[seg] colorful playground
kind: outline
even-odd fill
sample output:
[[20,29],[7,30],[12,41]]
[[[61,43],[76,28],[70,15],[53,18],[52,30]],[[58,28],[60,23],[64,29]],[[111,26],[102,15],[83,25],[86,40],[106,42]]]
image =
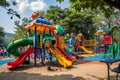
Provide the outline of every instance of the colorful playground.
[[13,57],[6,59],[4,59],[4,58],[0,60],[0,76],[1,80],[53,80],[63,80],[61,79],[68,80],[114,80],[118,79],[119,70],[118,70],[120,65],[119,65],[118,61],[120,61],[120,53],[119,55],[120,49],[119,51],[120,43],[119,45],[120,37],[119,38],[120,30],[120,26],[119,24],[115,24],[109,29],[109,33],[103,32],[105,31],[101,29],[99,30],[95,33],[95,39],[93,40],[84,40],[84,36],[80,29],[79,31],[78,29],[78,34],[70,33],[72,34],[65,33],[65,31],[63,27],[59,25],[52,25],[52,23],[46,20],[41,16],[37,15],[37,13],[35,13],[31,16],[34,20],[28,25],[24,27],[28,32],[28,38],[24,38],[20,39],[10,42],[7,46],[7,52]]

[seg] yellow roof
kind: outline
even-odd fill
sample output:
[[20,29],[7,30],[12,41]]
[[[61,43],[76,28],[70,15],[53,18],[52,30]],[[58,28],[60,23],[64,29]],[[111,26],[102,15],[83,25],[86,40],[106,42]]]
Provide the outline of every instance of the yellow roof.
[[35,22],[31,24],[30,24],[25,27],[25,29],[30,30],[28,29],[33,30],[35,30],[35,28],[36,26],[36,30],[40,31],[42,31],[46,30],[44,31],[55,30],[56,28],[57,27],[50,25],[39,23],[35,23]]
[[96,32],[95,35],[98,36],[106,34],[106,32]]

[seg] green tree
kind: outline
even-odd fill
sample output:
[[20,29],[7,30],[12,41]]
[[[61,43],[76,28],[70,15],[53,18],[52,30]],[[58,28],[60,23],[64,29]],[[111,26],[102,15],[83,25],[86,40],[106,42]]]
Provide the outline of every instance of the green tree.
[[10,9],[11,5],[16,6],[17,4],[15,1],[15,0],[10,1],[12,0],[7,1],[9,0],[0,0],[0,6],[3,8],[7,10],[7,14],[10,15],[11,15],[11,19],[15,16],[19,18],[20,18],[20,15],[15,11],[11,8]]
[[28,37],[27,32],[27,30],[23,27],[27,26],[30,21],[31,20],[27,18],[23,18],[21,23],[21,25],[19,20],[14,22],[14,23],[16,27],[14,27],[15,29],[15,33],[13,37],[14,40],[16,40],[26,37]]
[[[98,9],[96,10],[98,10],[99,8],[100,12],[105,13],[103,14],[107,17],[111,17],[109,16],[114,13],[114,7],[118,8],[119,9],[120,9],[120,5],[118,4],[120,4],[120,0],[69,0],[70,4],[72,8],[78,11],[81,11],[83,9],[87,9],[85,8],[89,9],[87,8],[94,10]],[[59,2],[65,1],[63,0],[55,0]]]
[[105,18],[103,14],[101,12],[98,17],[97,15],[94,19],[95,23],[93,24],[96,26],[104,27],[102,28],[106,31],[108,31],[109,28],[112,27],[112,26],[114,22],[114,21],[118,21],[119,25],[120,23],[120,11],[115,11],[115,13],[108,18]]
[[52,20],[53,24],[56,24],[55,20],[56,21],[57,18],[59,21],[57,24],[62,25],[67,33],[76,32],[76,34],[78,30],[81,29],[86,39],[89,39],[94,37],[93,34],[94,34],[96,30],[96,26],[93,25],[95,21],[93,20],[97,15],[97,11],[95,15],[95,11],[93,12],[92,10],[91,12],[86,10],[86,11],[79,12],[68,8],[62,9],[60,7],[56,6],[52,6],[46,11],[45,16],[45,18],[48,20]]
[[8,44],[12,41],[13,41],[13,34],[11,33],[7,33],[6,31],[4,39],[4,44],[6,48]]
[[[74,4],[74,7],[76,3],[77,4],[82,4],[77,7],[85,6],[83,7],[87,6],[85,7],[99,7],[97,6],[101,7],[102,6],[100,5],[105,6],[107,5],[111,7],[112,6],[116,8],[120,9],[120,5],[118,4],[120,4],[120,0],[96,0],[98,1],[94,0],[69,0],[69,2]],[[55,0],[59,2],[63,2],[65,0]],[[79,2],[80,3],[78,3],[78,2]],[[78,5],[76,5],[76,6],[77,6]]]
[[74,12],[68,16],[64,19],[60,21],[60,25],[61,23],[62,27],[63,25],[67,33],[68,32],[69,33],[74,32],[78,33],[78,30],[81,30],[84,35],[85,40],[86,39],[89,39],[94,38],[93,34],[95,33],[96,29],[96,27],[92,25],[94,24],[93,19],[95,16],[89,13],[83,12]]
[[46,11],[45,15],[45,19],[49,20],[50,21],[54,24],[56,24],[57,19],[58,21],[64,18],[64,13],[62,9],[60,7],[56,6],[50,6],[48,10]]
[[120,9],[120,0],[102,0],[112,6],[114,6],[116,8]]
[[2,44],[4,40],[5,32],[4,33],[4,28],[0,26],[0,44]]
[[114,21],[118,21],[120,25],[120,11],[116,11],[115,14],[114,13],[111,17],[111,21],[113,24]]

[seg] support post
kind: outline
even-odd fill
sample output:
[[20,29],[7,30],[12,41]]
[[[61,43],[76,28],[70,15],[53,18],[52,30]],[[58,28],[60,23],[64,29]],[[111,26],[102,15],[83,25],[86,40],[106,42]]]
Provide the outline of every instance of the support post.
[[[28,33],[28,38],[29,38],[31,34],[31,30],[29,28]],[[30,64],[30,54],[28,57],[28,61]]]
[[110,70],[109,72],[110,67],[109,63],[105,63],[107,64],[107,68],[108,76],[108,80],[110,80]]
[[36,36],[37,38],[36,34],[37,36],[36,27],[35,25],[34,34],[34,66],[36,66],[36,47],[37,49],[36,41]]

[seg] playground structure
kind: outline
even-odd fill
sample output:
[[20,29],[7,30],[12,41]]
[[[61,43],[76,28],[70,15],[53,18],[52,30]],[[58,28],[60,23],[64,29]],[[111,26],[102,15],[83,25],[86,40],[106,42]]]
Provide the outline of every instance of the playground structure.
[[120,26],[117,24],[115,24],[110,28],[109,33],[110,34],[105,34],[107,33],[102,30],[99,30],[95,33],[96,37],[96,53],[98,53],[101,46],[104,50],[104,55],[105,53],[104,57],[107,58],[114,59],[119,57],[119,47],[120,43],[119,45],[120,38],[119,33],[120,35]]
[[[119,24],[115,24],[110,28],[109,33],[110,34],[105,34],[107,33],[103,31],[105,30],[99,30],[95,33],[96,39],[97,40],[84,40],[82,41],[82,45],[86,47],[86,46],[89,47],[96,47],[96,53],[102,53],[100,52],[104,53],[104,58],[109,59],[114,59],[119,57],[119,55],[120,49],[119,51],[120,47],[119,48],[120,44],[119,43],[120,39],[120,35],[119,37],[120,33],[120,28]],[[102,51],[99,50],[102,49]],[[86,51],[87,52],[89,53],[90,52]]]
[[[13,55],[17,57],[17,59],[15,61],[7,63],[7,65],[8,69],[12,69],[14,70],[17,66],[21,65],[28,57],[29,62],[30,60],[30,53],[31,55],[34,51],[34,66],[36,66],[36,59],[39,54],[41,57],[42,63],[44,59],[42,58],[44,57],[43,54],[43,52],[45,56],[45,50],[48,48],[50,52],[49,55],[49,56],[54,55],[60,64],[61,65],[65,67],[65,68],[70,67],[71,67],[73,63],[76,60],[72,58],[64,51],[64,41],[63,43],[61,39],[60,41],[61,36],[58,36],[59,34],[62,35],[64,32],[61,26],[55,25],[57,26],[51,26],[53,25],[49,22],[45,20],[41,17],[37,17],[37,19],[33,22],[26,26],[25,29],[27,29],[29,34],[28,38],[23,38],[12,42],[8,44],[7,49],[8,52]],[[17,49],[21,47],[22,46],[28,46],[28,49],[24,52],[19,52],[21,51]],[[30,32],[32,30],[34,31],[34,35],[33,37],[29,36],[31,35]],[[36,16],[34,17],[32,14],[32,16],[35,20]],[[35,16],[35,13],[34,14]]]
[[106,40],[105,43],[106,44],[108,45],[105,45],[109,47],[109,49],[106,55],[104,56],[109,58],[111,59],[112,57],[114,59],[119,57],[119,54],[120,50],[119,52],[120,46],[119,48],[120,44],[120,41],[119,43],[120,39],[120,35],[119,37],[120,33],[120,26],[118,24],[114,24],[110,29],[110,36],[107,36],[105,40]]
[[[81,53],[78,51],[81,51],[83,53],[84,52],[90,55],[93,54],[93,51],[89,50],[84,46],[89,46],[88,43],[87,45],[85,44],[87,43],[90,41],[88,40],[83,40],[83,35],[81,31],[80,33],[80,29],[78,33],[75,37],[75,35],[71,35],[66,37],[66,44],[69,44],[67,46],[67,50],[73,53],[74,52]],[[90,44],[92,42],[89,43]],[[68,39],[68,37],[69,37],[69,38]],[[67,41],[68,41],[68,42],[67,43]]]
[[[74,62],[75,62],[75,58],[73,58],[72,59],[71,55],[76,57],[76,58],[80,58],[81,57],[77,55],[72,52],[72,50],[66,49],[65,46],[65,36],[64,38],[65,32],[62,26],[56,25],[57,26],[52,26],[52,24],[48,21],[44,19],[40,16],[38,16],[36,20],[35,18],[33,19],[35,20],[25,27],[26,30],[27,28],[29,35],[28,33],[28,38],[23,38],[12,42],[8,44],[7,49],[8,52],[13,55],[17,57],[17,59],[15,61],[11,62],[8,63],[7,66],[9,69],[14,69],[18,66],[20,65],[28,58],[29,63],[30,61],[30,56],[33,52],[34,54],[34,66],[36,66],[36,59],[39,55],[41,59],[42,64],[45,60],[46,53],[47,54],[48,54],[49,57],[50,55],[50,59],[48,60],[52,61],[52,56],[55,56],[60,65],[61,65],[66,68],[71,67]],[[100,44],[95,45],[97,44],[95,43],[99,43],[95,41],[97,40],[81,40],[81,43],[80,41],[77,41],[83,37],[83,36],[81,32],[76,36],[76,42],[78,42],[77,47],[78,48],[82,50],[90,55],[93,54],[93,51],[88,50],[86,47],[87,46],[95,46],[93,47],[100,45],[101,47],[102,41],[103,41],[105,52],[106,53],[105,57],[110,57],[115,58],[119,56],[119,41],[120,41],[118,36],[119,32],[119,25],[114,25],[110,30],[111,35],[107,36],[104,33],[104,32],[97,31],[99,32],[95,34],[98,36],[103,35],[105,35],[101,40],[100,38]],[[22,52],[18,49],[25,46],[29,47],[25,50],[25,52]],[[109,46],[109,50],[106,50],[108,49],[104,46]],[[34,31],[34,34],[31,34],[31,31]],[[48,53],[45,52],[48,50],[49,50]],[[72,44],[73,45],[71,42],[70,45]],[[32,35],[34,36],[31,36]]]
[[96,51],[96,55],[97,53],[101,53],[105,50],[105,46],[104,41],[106,39],[104,39],[106,32],[105,33],[103,29],[99,29],[95,34],[95,41]]
[[[85,47],[85,46],[89,47],[91,45],[84,45],[85,41],[83,41],[81,46],[79,46],[79,48],[89,55],[92,55],[93,53],[94,52],[90,50]],[[89,40],[85,40],[87,41],[88,44],[89,42]],[[91,42],[91,41],[90,40],[90,42]]]

